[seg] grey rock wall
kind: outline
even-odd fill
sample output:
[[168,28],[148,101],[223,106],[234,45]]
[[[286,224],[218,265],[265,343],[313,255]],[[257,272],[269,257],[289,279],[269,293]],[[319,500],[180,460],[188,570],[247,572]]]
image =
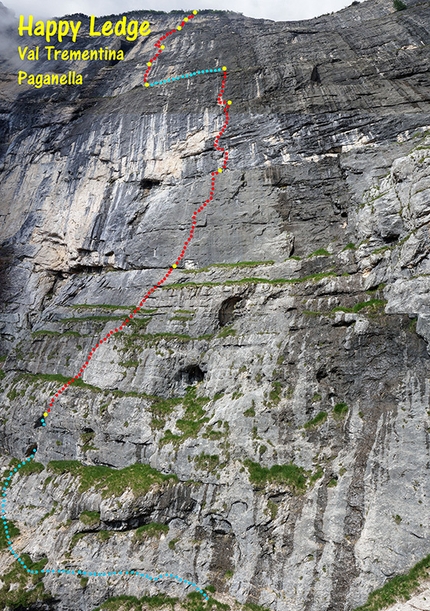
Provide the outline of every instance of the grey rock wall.
[[[6,145],[0,175],[3,392],[0,436],[4,466],[37,442],[41,471],[17,478],[8,496],[8,516],[21,529],[15,548],[36,560],[46,555],[49,568],[131,566],[150,573],[172,571],[203,586],[213,583],[218,601],[258,604],[277,611],[348,611],[365,602],[369,593],[430,554],[429,473],[430,212],[429,3],[409,3],[406,11],[395,12],[387,0],[369,1],[311,21],[288,23],[253,20],[234,13],[204,11],[167,46],[153,78],[216,66],[228,65],[227,96],[233,101],[230,124],[221,142],[230,152],[228,169],[218,178],[214,201],[201,216],[185,261],[149,299],[135,323],[101,347],[83,376],[84,385],[72,387],[59,398],[45,430],[33,426],[61,380],[74,376],[93,345],[127,313],[164,274],[182,248],[193,210],[208,196],[210,172],[219,165],[211,144],[223,121],[216,104],[217,77],[208,76],[149,91],[139,85],[156,34],[176,26],[177,14],[135,14],[150,20],[153,35],[129,47],[124,63],[86,65],[84,87],[69,90],[17,88],[13,58],[5,54],[1,104]],[[82,491],[73,475],[53,473],[47,463],[63,459],[122,469],[139,462],[178,479],[135,494],[130,488],[107,498],[96,488]],[[187,592],[174,584],[146,585],[130,578],[90,579],[85,587],[75,578],[47,575],[43,581],[59,611],[92,609],[112,595],[165,592],[178,597]],[[274,465],[295,465],[290,481],[252,481],[252,462],[268,470]],[[168,533],[138,541],[135,529],[153,522],[169,525]],[[99,512],[100,521],[89,529],[79,518],[83,511]],[[1,574],[11,571],[11,557],[0,552]],[[36,71],[49,69],[42,61]]]

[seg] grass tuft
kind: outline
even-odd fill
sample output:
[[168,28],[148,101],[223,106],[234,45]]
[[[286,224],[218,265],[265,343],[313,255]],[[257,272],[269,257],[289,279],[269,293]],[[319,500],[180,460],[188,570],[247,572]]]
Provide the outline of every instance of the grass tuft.
[[330,254],[326,249],[322,248],[315,251],[308,255],[308,259],[309,258],[317,256],[330,256]]
[[250,481],[258,486],[263,486],[270,482],[274,482],[284,484],[292,488],[297,492],[301,492],[305,490],[307,477],[303,468],[293,464],[279,465],[274,465],[269,468],[263,467],[260,465],[249,460],[246,460],[244,464],[248,468]]
[[96,526],[100,521],[100,513],[95,511],[84,511],[79,515],[79,520],[84,524],[88,526]]
[[[9,535],[12,539],[15,537],[20,535],[20,532],[13,522],[7,520],[8,531]],[[7,548],[8,543],[7,543],[4,526],[4,522],[0,528],[0,550]]]
[[307,429],[316,427],[323,424],[327,419],[327,415],[328,416],[326,411],[320,411],[315,417],[306,423],[304,424],[304,428]]
[[153,522],[148,524],[140,526],[135,530],[134,535],[134,541],[143,541],[148,538],[160,537],[163,534],[167,534],[169,530],[169,525]]
[[347,413],[349,408],[348,407],[346,403],[340,402],[341,403],[337,403],[333,409],[333,415],[337,418],[343,418]]

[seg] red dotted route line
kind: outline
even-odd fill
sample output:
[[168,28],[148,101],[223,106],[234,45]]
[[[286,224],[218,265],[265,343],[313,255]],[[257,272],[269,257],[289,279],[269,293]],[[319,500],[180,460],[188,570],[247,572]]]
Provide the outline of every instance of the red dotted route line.
[[[78,373],[60,388],[55,393],[50,399],[49,406],[41,419],[44,426],[44,420],[50,412],[57,398],[71,385],[81,377],[88,366],[95,353],[103,343],[107,342],[111,336],[122,331],[140,310],[149,297],[162,285],[164,284],[170,275],[184,257],[187,249],[194,235],[195,228],[197,223],[197,217],[212,200],[214,195],[216,179],[219,174],[226,168],[228,161],[228,151],[219,145],[219,140],[226,130],[229,120],[229,106],[232,101],[223,99],[227,77],[227,68],[223,66],[223,73],[221,86],[217,98],[218,105],[222,106],[225,118],[221,129],[214,140],[214,149],[223,153],[223,161],[221,167],[216,171],[211,171],[211,186],[209,196],[191,216],[191,226],[188,237],[185,241],[181,251],[175,262],[161,279],[147,291],[143,298],[135,308],[119,326],[109,331],[90,351],[85,362],[81,367]],[[194,13],[184,18],[180,25],[161,36],[154,45],[158,50],[147,64],[148,66],[143,79],[145,85],[148,86],[147,79],[154,63],[161,54],[165,47],[161,42],[183,28],[188,21],[192,20],[198,11],[192,11]]]

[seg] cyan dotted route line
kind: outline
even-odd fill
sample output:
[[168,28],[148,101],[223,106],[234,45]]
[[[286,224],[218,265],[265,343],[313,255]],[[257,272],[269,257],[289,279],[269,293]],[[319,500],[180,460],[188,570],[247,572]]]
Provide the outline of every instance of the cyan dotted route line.
[[[80,378],[96,350],[113,335],[123,330],[154,291],[162,285],[184,257],[188,246],[194,235],[198,215],[212,200],[214,195],[216,178],[226,168],[228,160],[228,151],[219,145],[219,140],[226,129],[229,121],[228,109],[232,102],[223,98],[226,83],[227,73],[227,67],[209,69],[192,72],[151,83],[147,80],[153,64],[165,48],[161,42],[184,27],[199,12],[194,10],[192,14],[184,18],[180,25],[164,34],[154,45],[158,50],[148,63],[143,82],[145,87],[151,87],[165,84],[207,73],[223,73],[222,83],[217,98],[217,103],[222,106],[225,117],[222,128],[214,139],[214,148],[223,154],[222,166],[216,171],[211,171],[211,187],[209,196],[192,215],[191,227],[188,238],[184,243],[181,253],[170,267],[163,278],[147,291],[140,303],[118,328],[109,331],[105,337],[101,339],[90,352],[85,363],[81,368],[76,376],[72,378],[57,391],[50,401],[49,406],[43,414],[37,421],[35,427],[41,426],[46,428],[46,420],[56,399],[72,384]],[[13,547],[6,517],[6,503],[8,490],[15,474],[35,457],[38,449],[33,449],[28,457],[11,470],[9,474],[5,479],[2,487],[1,518],[8,549],[17,562],[30,574],[65,574],[69,575],[106,577],[111,576],[137,576],[152,582],[170,579],[182,584],[189,585],[202,595],[205,600],[209,600],[208,594],[196,584],[171,573],[160,573],[157,577],[136,570],[122,571],[107,571],[103,572],[66,569],[30,569]]]
[[176,76],[170,77],[166,79],[149,83],[149,86],[152,87],[159,85],[163,85],[167,83],[173,82],[178,80],[191,78],[195,76],[210,73],[219,73],[223,71],[223,68],[215,68],[213,69],[200,70],[193,72],[184,74]]
[[63,574],[81,576],[95,576],[99,577],[114,576],[135,576],[147,579],[152,582],[157,582],[167,578],[172,579],[180,583],[194,587],[196,591],[202,594],[207,601],[209,599],[208,595],[194,583],[171,573],[161,573],[157,576],[151,576],[146,573],[140,572],[136,570],[124,571],[107,571],[103,572],[78,570],[56,569],[48,569],[34,570],[29,568],[25,562],[13,548],[11,542],[7,521],[5,516],[6,512],[6,496],[9,485],[13,477],[18,471],[21,468],[35,457],[37,450],[34,449],[31,456],[27,458],[11,470],[3,485],[2,492],[2,501],[1,506],[2,522],[9,551],[28,573],[33,575],[38,574]]

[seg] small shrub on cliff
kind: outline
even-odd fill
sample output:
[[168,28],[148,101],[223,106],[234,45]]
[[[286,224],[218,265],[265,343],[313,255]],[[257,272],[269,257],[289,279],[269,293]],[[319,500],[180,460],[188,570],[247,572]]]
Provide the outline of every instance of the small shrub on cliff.
[[393,0],[393,7],[394,7],[396,11],[405,10],[407,7],[408,6],[401,1],[403,0]]

